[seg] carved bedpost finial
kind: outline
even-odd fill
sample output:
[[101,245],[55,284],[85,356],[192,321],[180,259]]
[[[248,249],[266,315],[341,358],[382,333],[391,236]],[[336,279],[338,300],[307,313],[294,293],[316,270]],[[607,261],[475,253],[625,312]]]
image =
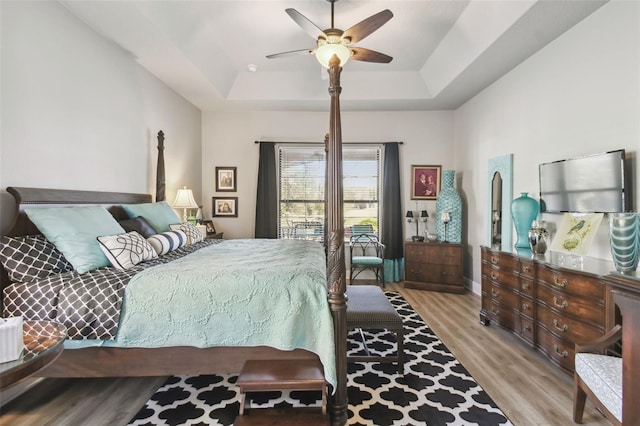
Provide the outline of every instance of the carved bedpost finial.
[[166,199],[165,194],[166,185],[165,184],[165,178],[164,149],[164,133],[161,129],[157,134],[158,146],[157,170],[156,179],[156,202],[160,201],[164,201]]

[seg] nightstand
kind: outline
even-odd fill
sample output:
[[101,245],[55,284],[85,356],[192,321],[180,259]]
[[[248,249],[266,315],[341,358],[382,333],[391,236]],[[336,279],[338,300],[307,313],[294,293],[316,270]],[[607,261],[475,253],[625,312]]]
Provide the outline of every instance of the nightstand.
[[208,234],[206,235],[206,239],[224,239],[223,236],[224,232],[217,232],[219,233]]
[[405,288],[409,288],[457,293],[461,293],[465,291],[463,283],[463,252],[461,244],[438,242],[405,242]]
[[56,360],[63,350],[67,332],[66,327],[58,323],[50,321],[35,321],[27,320],[23,322],[23,336],[24,348],[20,357],[16,360],[7,362],[0,364],[0,391],[29,377]]

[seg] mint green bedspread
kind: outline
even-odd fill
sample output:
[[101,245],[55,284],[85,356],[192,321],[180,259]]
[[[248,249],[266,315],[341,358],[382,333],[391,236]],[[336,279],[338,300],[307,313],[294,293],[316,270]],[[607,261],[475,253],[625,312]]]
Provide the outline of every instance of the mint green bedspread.
[[198,347],[225,346],[254,346],[265,345],[284,350],[303,348],[318,354],[324,367],[326,380],[336,388],[333,323],[327,298],[326,264],[323,246],[314,241],[253,239],[255,240],[229,240],[206,247],[177,260],[146,269],[133,277],[126,288],[115,346],[127,347],[193,346]]

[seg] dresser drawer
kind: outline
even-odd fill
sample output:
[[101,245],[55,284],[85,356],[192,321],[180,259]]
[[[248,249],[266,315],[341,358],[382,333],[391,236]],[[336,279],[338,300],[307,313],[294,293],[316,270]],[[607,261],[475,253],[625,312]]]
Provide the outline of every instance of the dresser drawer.
[[521,314],[525,315],[530,318],[533,318],[535,306],[533,301],[529,299],[524,298],[520,298],[520,305],[519,310]]
[[405,256],[406,262],[424,262],[426,258],[426,247],[418,244],[410,244],[412,245],[406,244]]
[[561,315],[543,306],[538,306],[537,314],[536,318],[539,326],[546,328],[552,334],[570,343],[584,343],[595,339],[604,334],[603,328],[590,325],[582,321],[574,319],[570,317]]
[[458,245],[436,244],[413,244],[411,245],[407,245],[407,251],[405,255],[407,261],[451,265],[462,265],[462,247]]
[[526,297],[533,298],[534,296],[534,283],[531,279],[525,278],[521,276],[520,279],[520,291],[521,295],[528,296]]
[[488,295],[492,300],[493,303],[499,305],[503,307],[509,307],[510,311],[519,310],[520,301],[520,297],[508,287],[503,287],[492,284],[488,289]]
[[494,252],[488,249],[483,248],[482,253],[482,261],[506,270],[517,271],[518,269],[518,259],[512,255],[505,253]]
[[559,338],[553,335],[545,329],[541,327],[536,327],[536,336],[539,349],[543,352],[554,362],[572,373],[574,370],[574,362],[575,354],[574,345],[566,342]]
[[520,320],[520,333],[521,337],[528,341],[529,343],[533,344],[534,340],[534,323],[532,319],[521,317]]
[[494,267],[486,263],[482,263],[482,274],[486,276],[490,281],[504,285],[514,289],[519,289],[520,285],[518,277],[515,271],[511,270],[505,270]]
[[535,276],[535,266],[532,260],[526,259],[520,259],[519,262],[519,272],[521,277],[525,277],[531,279],[532,281]]
[[462,282],[462,272],[460,266],[455,266],[435,264],[423,263],[407,262],[405,269],[405,279],[409,281],[414,281],[429,282],[451,284],[457,284]]
[[537,295],[538,305],[545,306],[563,316],[571,316],[580,321],[589,322],[599,327],[604,327],[605,316],[603,301],[595,304],[594,301],[573,295],[560,292],[551,289],[545,283],[537,286]]
[[604,299],[604,285],[595,278],[591,278],[583,275],[556,270],[542,265],[538,270],[538,279],[547,283],[550,287],[560,291],[585,297],[600,299]]
[[493,322],[500,324],[502,326],[511,330],[518,330],[520,327],[520,317],[513,310],[511,306],[504,305],[496,303],[495,299],[493,299],[489,306],[487,310],[490,318]]

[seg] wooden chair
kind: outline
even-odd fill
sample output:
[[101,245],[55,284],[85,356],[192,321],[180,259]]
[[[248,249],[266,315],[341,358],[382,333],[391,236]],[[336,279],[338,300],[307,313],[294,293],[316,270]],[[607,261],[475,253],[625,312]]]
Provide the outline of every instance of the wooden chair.
[[618,426],[622,425],[622,409],[623,405],[622,392],[622,358],[618,356],[604,355],[603,351],[619,341],[622,336],[622,326],[618,325],[607,333],[594,341],[582,345],[576,344],[575,349],[574,394],[573,420],[577,423],[581,423],[587,396],[612,424]]
[[375,234],[359,234],[350,236],[350,283],[363,271],[370,270],[374,272],[377,280],[382,281],[382,287],[384,287],[384,246]]

